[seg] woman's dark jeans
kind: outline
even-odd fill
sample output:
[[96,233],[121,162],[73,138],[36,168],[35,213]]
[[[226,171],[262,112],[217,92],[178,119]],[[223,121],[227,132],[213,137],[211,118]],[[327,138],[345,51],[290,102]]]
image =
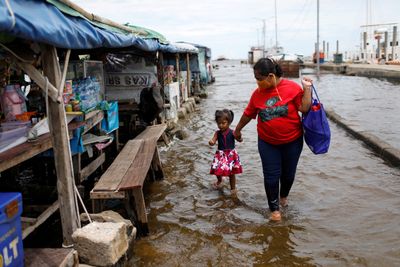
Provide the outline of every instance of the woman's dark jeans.
[[[301,137],[287,144],[275,145],[270,144],[258,138],[258,148],[262,163],[264,178],[264,184],[270,210],[273,211],[279,210],[279,197],[287,197],[294,181],[297,165],[303,146],[303,135]],[[279,182],[281,187],[279,192]]]

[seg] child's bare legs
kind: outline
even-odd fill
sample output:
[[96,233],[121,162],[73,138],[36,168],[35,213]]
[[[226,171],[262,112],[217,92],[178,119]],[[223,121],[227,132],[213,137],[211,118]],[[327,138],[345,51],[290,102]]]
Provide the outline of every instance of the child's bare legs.
[[229,176],[230,186],[231,190],[236,190],[236,178],[234,174]]
[[222,181],[222,176],[217,176],[217,183],[216,183],[218,186],[221,185]]
[[236,196],[237,192],[236,185],[236,178],[234,174],[232,175],[229,176],[229,177],[231,192],[231,194]]
[[216,176],[217,178],[217,182],[216,180],[213,184],[214,189],[218,189],[222,187],[222,176]]

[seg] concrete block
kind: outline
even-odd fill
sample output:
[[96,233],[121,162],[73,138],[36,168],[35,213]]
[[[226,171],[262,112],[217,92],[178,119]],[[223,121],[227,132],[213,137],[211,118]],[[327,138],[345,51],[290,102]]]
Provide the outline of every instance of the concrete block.
[[110,266],[118,262],[118,261],[126,252],[128,248],[128,237],[126,233],[126,224],[122,222],[117,223],[107,222],[103,223],[93,222],[75,231],[72,236],[75,248],[78,252],[79,257],[82,262],[90,265],[99,266]]
[[[92,221],[101,222],[122,222],[126,224],[127,228],[127,235],[131,237],[132,233],[136,233],[136,230],[131,221],[122,217],[120,214],[114,211],[110,210],[106,210],[102,212],[94,214],[89,214]],[[89,223],[89,219],[86,213],[81,213],[83,214],[80,214],[81,221],[84,222]]]
[[178,118],[181,119],[186,119],[187,117],[187,112],[185,108],[182,108],[178,109]]

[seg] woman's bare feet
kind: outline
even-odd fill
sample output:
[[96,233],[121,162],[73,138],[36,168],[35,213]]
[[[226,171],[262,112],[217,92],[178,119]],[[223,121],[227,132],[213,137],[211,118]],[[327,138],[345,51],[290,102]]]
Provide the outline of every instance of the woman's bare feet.
[[275,221],[280,221],[281,219],[281,212],[279,211],[274,211],[271,213],[270,220]]
[[283,207],[287,207],[288,205],[288,198],[286,197],[281,197],[280,200],[280,205]]

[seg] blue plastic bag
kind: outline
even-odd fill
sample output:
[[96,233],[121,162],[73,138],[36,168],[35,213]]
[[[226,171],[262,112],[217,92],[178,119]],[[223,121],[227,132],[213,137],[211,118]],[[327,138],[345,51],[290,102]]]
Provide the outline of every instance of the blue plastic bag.
[[103,108],[105,110],[104,115],[105,115],[103,120],[101,124],[101,128],[106,132],[109,133],[119,128],[119,121],[118,106],[118,102],[117,101],[108,103],[107,107]]
[[312,84],[312,89],[315,93],[316,99],[312,94],[312,103],[309,111],[302,115],[302,121],[304,133],[304,138],[306,143],[310,149],[314,154],[322,154],[327,153],[329,148],[331,136],[330,128],[326,114],[322,104],[320,101],[315,88]]

